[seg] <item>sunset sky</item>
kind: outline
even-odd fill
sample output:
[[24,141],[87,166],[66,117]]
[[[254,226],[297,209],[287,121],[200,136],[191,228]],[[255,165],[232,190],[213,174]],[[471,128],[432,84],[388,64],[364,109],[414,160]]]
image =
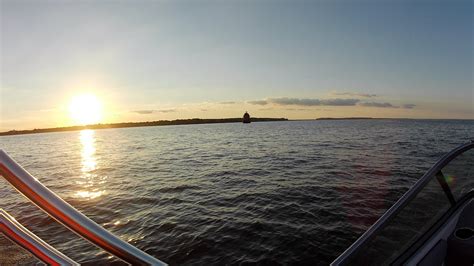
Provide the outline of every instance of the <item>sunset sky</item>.
[[[0,0],[0,62],[0,131],[73,125],[77,123],[70,109],[101,110],[101,123],[187,118],[208,118],[241,117],[246,110],[255,117],[286,117],[292,119],[357,116],[415,118],[445,118],[474,119],[473,52],[473,0],[434,0],[328,1],[107,1],[16,1]],[[93,96],[100,106],[88,106],[87,97],[77,98],[84,94]]]

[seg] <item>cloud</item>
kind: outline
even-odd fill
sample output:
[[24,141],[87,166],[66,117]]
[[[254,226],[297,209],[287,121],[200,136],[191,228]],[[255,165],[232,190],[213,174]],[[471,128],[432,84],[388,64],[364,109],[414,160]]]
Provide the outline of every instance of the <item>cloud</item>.
[[284,110],[291,111],[305,111],[310,109],[302,108],[287,108]]
[[233,101],[226,101],[222,102],[219,102],[219,104],[234,104],[237,102]]
[[390,103],[386,102],[380,103],[382,102],[364,102],[359,104],[360,106],[371,107],[389,108],[399,108],[399,106],[395,106]]
[[[394,105],[388,102],[361,102],[361,100],[356,98],[336,98],[328,99],[306,98],[296,98],[282,97],[280,98],[270,98],[259,100],[247,101],[248,104],[259,105],[268,105],[291,106],[305,107],[320,106],[358,106],[384,108],[397,108],[412,109],[417,105],[413,104],[405,104],[400,106]],[[340,95],[349,95],[354,96],[365,97],[369,98],[378,96],[375,94],[369,94],[353,93],[346,92],[342,93],[334,93]],[[296,110],[295,108],[290,110]]]
[[307,106],[353,106],[360,101],[357,99],[338,99],[340,98],[332,99],[317,99],[305,98],[301,99],[297,98],[288,98],[284,97],[286,98],[274,98],[268,99],[268,102],[279,105],[284,105]]
[[401,106],[393,105],[391,103],[385,102],[363,102],[358,104],[361,106],[370,107],[389,108],[397,108],[412,109],[417,105],[413,104],[405,104]]
[[153,110],[138,110],[136,111],[132,111],[132,112],[140,114],[151,114],[155,111]]
[[331,94],[336,95],[345,96],[358,97],[362,97],[369,98],[376,97],[379,95],[373,94],[360,93],[346,92],[334,92]]
[[334,99],[329,99],[321,100],[321,105],[328,106],[353,106],[357,104],[360,100],[358,99],[341,99],[338,98]]
[[264,100],[256,100],[252,101],[247,101],[247,103],[254,105],[267,105],[268,103],[268,101]]
[[321,105],[321,101],[318,99],[308,99],[310,98],[305,99],[293,98],[289,98],[283,97],[285,98],[272,98],[268,100],[270,102],[274,104],[281,105],[287,105],[306,106],[317,106]]
[[401,106],[406,109],[412,109],[417,106],[414,104],[405,104]]
[[176,112],[176,110],[174,109],[164,109],[162,110],[140,110],[132,111],[132,112],[140,114],[144,114],[161,113],[167,113]]
[[169,113],[178,111],[175,109],[164,109],[162,110],[156,110],[156,112],[165,113]]

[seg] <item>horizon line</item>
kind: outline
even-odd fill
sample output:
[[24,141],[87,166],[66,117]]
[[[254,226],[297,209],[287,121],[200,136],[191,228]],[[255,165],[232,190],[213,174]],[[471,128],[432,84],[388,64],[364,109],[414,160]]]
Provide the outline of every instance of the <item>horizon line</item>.
[[[63,126],[44,128],[22,129],[13,129],[0,132],[0,136],[22,135],[27,134],[52,133],[53,132],[76,131],[89,129],[94,130],[113,128],[143,127],[150,126],[184,125],[195,124],[235,123],[241,122],[242,118],[236,117],[230,118],[180,118],[172,120],[161,120],[129,122],[102,123],[82,125]],[[252,117],[253,122],[268,122],[283,121],[287,122],[304,121],[314,121],[337,120],[447,120],[470,121],[474,121],[474,118],[411,118],[371,117],[322,117],[307,119],[305,119],[271,118],[273,117],[264,118]],[[187,123],[185,122],[200,121],[195,123]]]

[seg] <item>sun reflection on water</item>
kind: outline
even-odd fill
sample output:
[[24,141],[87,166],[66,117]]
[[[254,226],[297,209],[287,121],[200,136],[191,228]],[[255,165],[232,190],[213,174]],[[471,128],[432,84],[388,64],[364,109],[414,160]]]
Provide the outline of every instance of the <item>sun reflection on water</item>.
[[81,130],[79,137],[81,145],[81,162],[82,166],[81,171],[81,180],[77,182],[83,188],[76,193],[76,197],[88,199],[94,199],[102,196],[106,191],[101,189],[99,185],[105,183],[106,177],[99,177],[95,172],[98,168],[97,164],[95,142],[95,130]]
[[95,156],[96,149],[95,148],[95,142],[94,133],[96,133],[92,130],[82,130],[80,133],[80,139],[82,147],[81,155],[82,159],[82,172],[85,173],[92,171],[96,169],[97,164]]

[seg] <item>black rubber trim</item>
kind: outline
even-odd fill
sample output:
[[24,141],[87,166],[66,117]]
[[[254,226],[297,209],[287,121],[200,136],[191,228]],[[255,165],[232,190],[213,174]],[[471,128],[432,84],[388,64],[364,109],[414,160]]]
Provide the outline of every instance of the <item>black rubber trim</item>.
[[460,207],[465,205],[469,200],[474,198],[474,191],[470,191],[470,192],[466,194],[457,201],[455,205],[448,210],[426,233],[422,235],[402,254],[390,265],[401,265],[406,262],[409,258],[413,256],[416,251],[435,233],[439,230],[441,226],[445,224],[446,222]]

